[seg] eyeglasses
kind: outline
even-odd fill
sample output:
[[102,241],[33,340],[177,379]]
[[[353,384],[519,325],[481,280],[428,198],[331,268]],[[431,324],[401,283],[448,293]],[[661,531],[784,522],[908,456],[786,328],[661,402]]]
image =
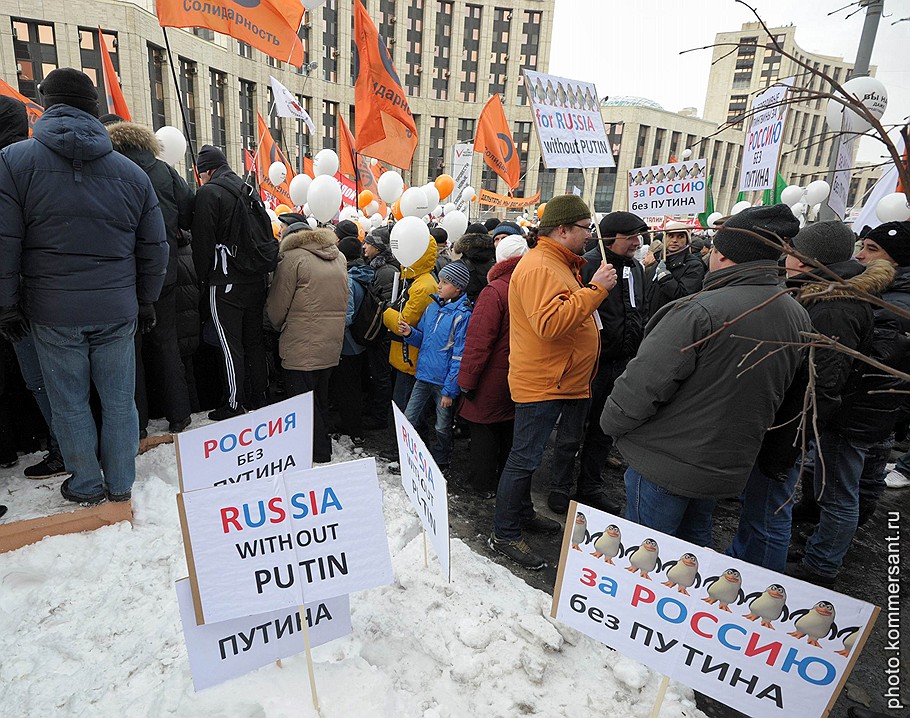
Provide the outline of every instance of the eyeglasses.
[[587,224],[583,225],[581,224],[573,223],[572,227],[573,226],[583,229],[590,233],[593,233],[597,225],[593,224]]

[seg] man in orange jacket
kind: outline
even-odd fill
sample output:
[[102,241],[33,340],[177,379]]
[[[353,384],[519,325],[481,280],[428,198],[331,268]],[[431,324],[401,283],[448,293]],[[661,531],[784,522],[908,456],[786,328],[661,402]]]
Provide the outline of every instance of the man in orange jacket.
[[[617,281],[616,270],[604,261],[586,286],[582,285],[578,272],[584,262],[581,256],[593,228],[590,208],[576,195],[562,195],[548,201],[542,218],[537,246],[524,256],[513,273],[509,291],[510,333],[509,389],[516,404],[513,446],[499,482],[494,520],[494,531],[489,540],[490,548],[535,571],[547,565],[522,539],[522,531],[556,533],[562,529],[559,523],[535,513],[530,493],[532,475],[540,465],[547,439],[559,419],[559,429],[553,461],[551,499],[567,503],[572,484],[572,464],[583,434],[583,426],[590,399],[590,384],[596,368],[600,338],[593,314]],[[584,500],[586,491],[595,492],[599,487],[579,486],[578,499]]]

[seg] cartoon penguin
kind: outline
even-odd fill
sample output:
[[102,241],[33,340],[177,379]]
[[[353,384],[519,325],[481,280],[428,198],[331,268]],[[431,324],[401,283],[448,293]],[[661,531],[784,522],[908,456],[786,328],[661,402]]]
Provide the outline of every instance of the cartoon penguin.
[[645,177],[645,181],[649,184],[653,182],[655,178],[654,172],[650,169],[649,169]]
[[641,576],[647,580],[651,580],[648,573],[654,571],[656,566],[658,571],[660,570],[659,551],[658,544],[654,539],[646,538],[637,549],[631,549],[630,566],[625,569],[633,573],[640,571]]
[[679,593],[689,596],[687,589],[700,580],[698,572],[698,561],[696,555],[689,553],[684,553],[677,562],[671,562],[665,565],[670,567],[666,574],[668,580],[662,584],[670,588],[676,587]]
[[575,521],[571,537],[571,546],[573,549],[581,551],[580,544],[583,543],[587,534],[587,521],[585,515],[579,511],[576,515]]
[[717,602],[721,610],[731,612],[729,604],[738,602],[739,597],[744,595],[741,589],[742,581],[740,571],[731,568],[724,571],[721,576],[707,579],[704,584],[711,582],[707,589],[708,597],[701,599],[712,605]]
[[595,537],[594,544],[595,551],[590,554],[596,558],[603,557],[608,564],[615,565],[612,560],[617,554],[621,556],[624,549],[621,540],[621,532],[618,526],[611,524],[600,535]]
[[658,182],[663,182],[665,178],[665,173],[663,168],[660,168],[657,173],[655,177],[655,181]]
[[668,171],[666,176],[668,180],[673,181],[677,176],[677,171],[675,167],[671,166],[670,170]]
[[834,622],[835,616],[835,609],[832,603],[823,600],[816,603],[812,609],[802,609],[791,614],[791,618],[799,617],[794,624],[796,630],[787,634],[798,639],[808,636],[808,644],[819,647],[818,639],[837,635],[837,628]]
[[846,636],[843,640],[844,649],[836,652],[837,654],[846,657],[849,655],[860,633],[860,629],[857,627],[849,627],[838,632],[837,637]]
[[786,606],[786,591],[780,584],[771,584],[762,594],[751,594],[745,598],[745,603],[754,598],[749,605],[749,613],[745,614],[745,618],[751,621],[761,618],[761,625],[774,630],[771,621],[776,620],[782,616],[784,621],[788,620],[788,612]]

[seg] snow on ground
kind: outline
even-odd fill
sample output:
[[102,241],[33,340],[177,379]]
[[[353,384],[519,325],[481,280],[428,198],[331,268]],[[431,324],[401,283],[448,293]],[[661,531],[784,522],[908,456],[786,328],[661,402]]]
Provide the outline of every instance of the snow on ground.
[[[123,523],[84,534],[52,537],[0,557],[0,712],[13,716],[238,716],[258,718],[317,715],[311,703],[305,659],[303,653],[197,694],[193,689],[173,583],[187,574],[176,506],[177,476],[173,444],[155,448],[137,459],[133,526]],[[422,530],[397,477],[382,458],[377,460],[395,579],[392,585],[351,595],[353,634],[314,649],[315,675],[323,718],[363,716],[445,718],[580,715],[650,716],[660,676],[549,618],[551,599],[458,540],[452,540],[452,583],[445,582],[431,553],[429,569],[424,567]],[[58,491],[60,479],[33,482],[21,478],[21,468],[41,456],[37,454],[0,473],[0,502],[11,506],[5,522],[66,510]],[[691,689],[671,682],[660,716],[698,716]],[[335,461],[359,458],[349,443],[335,443]]]

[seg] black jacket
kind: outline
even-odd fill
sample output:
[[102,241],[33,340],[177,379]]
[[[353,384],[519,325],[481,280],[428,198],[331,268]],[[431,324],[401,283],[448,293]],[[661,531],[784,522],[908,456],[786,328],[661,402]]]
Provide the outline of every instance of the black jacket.
[[701,290],[707,270],[705,264],[699,256],[693,255],[687,246],[685,249],[667,256],[666,264],[670,274],[658,280],[655,276],[657,263],[650,265],[645,271],[645,291],[648,308],[649,316],[654,316],[658,309],[676,299],[693,294]]
[[167,163],[157,158],[159,143],[154,134],[146,127],[129,122],[111,124],[108,129],[114,149],[127,157],[140,167],[149,177],[155,190],[165,224],[169,249],[169,258],[165,279],[165,287],[173,284],[177,279],[178,250],[179,246],[178,235],[179,230],[189,230],[192,225],[194,198],[193,191],[182,177]]
[[481,291],[487,284],[487,276],[490,270],[496,262],[495,257],[495,249],[492,238],[485,234],[466,234],[456,240],[453,247],[455,252],[461,255],[460,259],[469,267],[471,276],[469,283],[465,291],[471,303],[475,303]]
[[[607,262],[613,265],[617,272],[617,283],[597,309],[602,323],[600,356],[604,360],[629,359],[635,355],[643,338],[648,315],[645,299],[644,269],[638,261],[617,255],[605,248]],[[599,247],[595,247],[582,256],[586,261],[579,272],[584,283],[590,282],[602,260]]]
[[201,319],[199,309],[200,293],[193,258],[193,251],[188,232],[180,234],[186,239],[181,239],[178,255],[176,299],[176,331],[179,351],[182,357],[190,356],[195,352],[199,344],[201,331]]
[[391,300],[391,296],[394,283],[394,277],[399,273],[400,265],[397,259],[395,259],[390,250],[386,249],[370,261],[370,265],[374,271],[374,278],[372,282],[373,286],[385,302],[389,303]]

